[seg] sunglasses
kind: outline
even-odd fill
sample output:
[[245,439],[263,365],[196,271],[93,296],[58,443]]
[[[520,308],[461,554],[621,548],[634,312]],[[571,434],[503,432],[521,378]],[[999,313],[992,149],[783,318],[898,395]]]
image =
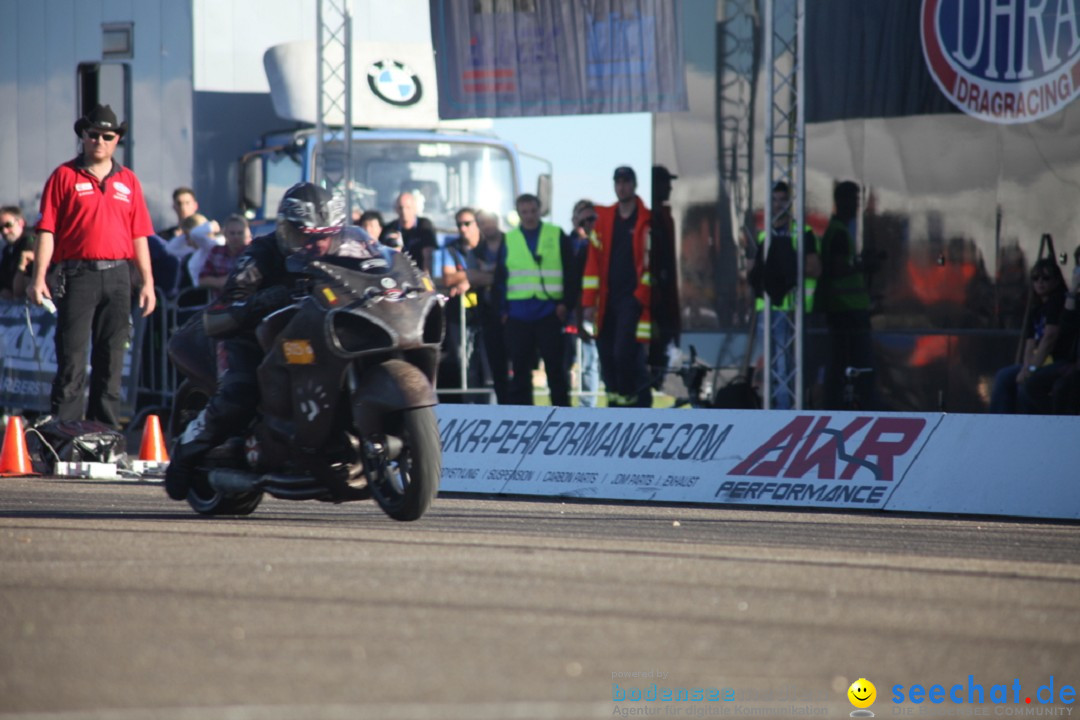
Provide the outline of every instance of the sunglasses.
[[469,220],[467,221],[459,221],[456,223],[457,227],[468,227],[475,224],[475,220]]
[[1049,282],[1053,279],[1053,276],[1048,274],[1040,274],[1031,276],[1032,282],[1036,282],[1040,281]]
[[86,131],[85,133],[87,138],[91,140],[102,140],[106,142],[112,142],[118,137],[116,133],[91,131]]
[[594,223],[597,221],[598,217],[597,215],[593,215],[583,218],[582,222],[590,222]]
[[10,229],[15,227],[16,223],[13,221],[8,221],[3,223],[0,226],[4,229]]

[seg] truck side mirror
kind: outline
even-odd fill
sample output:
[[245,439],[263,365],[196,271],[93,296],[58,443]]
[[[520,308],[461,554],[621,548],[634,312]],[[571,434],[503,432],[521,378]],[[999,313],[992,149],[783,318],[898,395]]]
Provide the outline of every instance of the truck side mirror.
[[258,153],[252,153],[242,158],[240,165],[240,193],[244,209],[256,209],[261,207],[263,203],[263,155]]
[[552,205],[552,178],[550,173],[541,173],[537,179],[537,196],[540,202],[540,216],[546,216],[550,213]]

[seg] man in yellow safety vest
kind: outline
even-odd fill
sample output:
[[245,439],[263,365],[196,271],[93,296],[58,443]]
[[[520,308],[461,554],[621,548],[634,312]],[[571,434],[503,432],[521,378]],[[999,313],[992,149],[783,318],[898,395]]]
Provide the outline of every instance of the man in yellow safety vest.
[[569,407],[569,376],[565,358],[563,332],[567,318],[567,309],[575,304],[576,299],[566,297],[568,286],[563,259],[571,256],[568,238],[559,227],[540,221],[540,200],[532,194],[522,194],[515,202],[521,224],[506,234],[496,274],[496,296],[502,310],[506,343],[513,374],[510,384],[509,399],[511,404],[533,405],[532,371],[536,366],[538,356],[543,359],[552,405]]

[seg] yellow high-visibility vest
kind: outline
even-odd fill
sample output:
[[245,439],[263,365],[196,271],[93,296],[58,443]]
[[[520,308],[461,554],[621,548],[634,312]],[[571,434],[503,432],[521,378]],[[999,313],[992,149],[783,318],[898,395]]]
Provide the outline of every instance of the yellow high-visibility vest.
[[558,227],[547,223],[542,223],[535,256],[530,252],[523,233],[518,227],[506,234],[507,255],[506,260],[508,273],[507,288],[507,300],[537,299],[558,301],[563,299],[563,271],[560,244],[561,232]]
[[[812,277],[804,277],[804,312],[808,314],[813,312],[817,283],[817,279]],[[794,288],[784,299],[782,303],[772,303],[772,309],[788,311],[794,308]],[[757,262],[765,262],[764,251],[765,231],[760,231],[756,239],[759,249]],[[755,310],[759,312],[764,310],[765,297],[758,297],[755,301]],[[795,226],[794,221],[791,226],[792,232],[791,240],[794,248],[798,251],[797,239],[795,235]],[[810,250],[814,253],[818,253],[818,239],[814,236],[815,247]],[[806,224],[805,231],[813,236],[812,228]]]

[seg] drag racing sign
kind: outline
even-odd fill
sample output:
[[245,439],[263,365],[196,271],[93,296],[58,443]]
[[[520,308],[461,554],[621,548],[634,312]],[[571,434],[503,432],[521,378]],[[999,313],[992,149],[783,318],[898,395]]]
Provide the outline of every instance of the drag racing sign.
[[1080,91],[1080,3],[1071,0],[922,0],[920,31],[925,61],[933,79],[950,101],[967,114],[989,122],[1008,124],[1026,123],[1055,114],[1077,98]]

